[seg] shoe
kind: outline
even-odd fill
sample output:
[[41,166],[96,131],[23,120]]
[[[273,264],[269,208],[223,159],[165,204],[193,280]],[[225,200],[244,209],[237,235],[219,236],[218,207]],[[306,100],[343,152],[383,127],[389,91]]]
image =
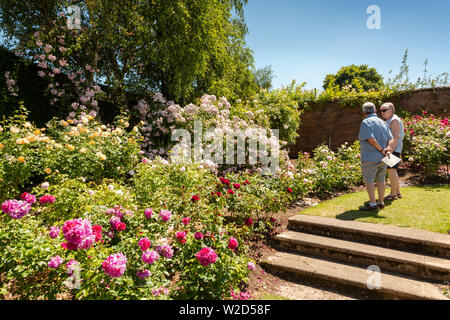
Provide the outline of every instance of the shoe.
[[397,200],[398,198],[398,196],[395,196],[389,195],[385,197],[384,200],[385,201],[390,201]]
[[397,194],[397,198],[399,199],[403,197],[402,196],[399,192],[399,194]]
[[385,207],[384,203],[377,203],[378,206],[380,210],[385,208]]
[[379,211],[379,205],[372,206],[368,203],[367,203],[363,206],[359,207],[359,210],[364,211]]

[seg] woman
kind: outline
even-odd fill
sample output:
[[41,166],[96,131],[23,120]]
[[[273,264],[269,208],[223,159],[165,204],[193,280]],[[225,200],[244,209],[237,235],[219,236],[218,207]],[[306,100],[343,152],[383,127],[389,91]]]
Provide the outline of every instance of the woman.
[[[383,118],[386,122],[391,131],[394,138],[393,149],[393,154],[401,159],[401,154],[403,146],[404,131],[404,127],[402,121],[395,113],[395,106],[391,103],[384,103],[380,108],[381,114]],[[384,198],[384,200],[392,201],[402,197],[400,190],[399,178],[398,176],[397,169],[401,161],[393,167],[388,168],[388,172],[391,186],[391,191],[389,195]]]

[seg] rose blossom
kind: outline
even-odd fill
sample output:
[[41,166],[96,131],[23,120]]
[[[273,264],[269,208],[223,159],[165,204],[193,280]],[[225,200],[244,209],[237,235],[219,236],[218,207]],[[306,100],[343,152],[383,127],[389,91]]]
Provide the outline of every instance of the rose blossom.
[[31,208],[31,204],[26,202],[27,201],[15,200],[7,200],[2,204],[1,208],[3,212],[9,214],[10,217],[14,219],[20,219],[27,214],[28,214]]
[[28,203],[32,204],[36,202],[36,197],[33,195],[26,192],[25,192],[21,195],[21,199],[27,202]]
[[49,234],[50,238],[54,239],[54,238],[58,237],[59,233],[60,233],[60,229],[58,227],[53,226],[49,228],[51,229],[50,230]]
[[152,217],[153,211],[151,208],[146,208],[148,209],[145,209],[144,213],[146,218],[149,219]]
[[136,275],[140,278],[143,279],[144,279],[150,276],[151,274],[151,272],[149,270],[145,269],[141,271],[137,271]]
[[116,253],[118,254],[113,254],[111,255],[102,262],[102,267],[105,273],[112,277],[120,277],[124,274],[126,269],[127,257],[122,253]]
[[138,244],[141,248],[144,252],[145,251],[151,246],[151,241],[146,237],[139,240]]
[[63,226],[63,233],[65,238],[67,242],[62,244],[63,247],[69,249],[89,249],[96,239],[96,237],[92,230],[91,222],[87,219],[84,220],[80,218],[78,219],[73,219],[65,222]]
[[161,254],[165,257],[171,259],[173,255],[173,250],[171,246],[166,244],[161,245],[156,247],[157,252]]
[[195,254],[195,256],[202,266],[207,266],[213,263],[217,260],[218,256],[217,255],[213,249],[209,247],[205,247]]
[[247,265],[247,268],[250,270],[255,270],[255,268],[256,268],[254,263],[253,262],[249,262]]
[[198,232],[194,234],[194,238],[198,240],[202,240],[204,236],[203,233],[199,232]]
[[42,196],[39,200],[39,201],[41,204],[50,203],[54,203],[56,199],[55,198],[54,196],[50,195],[46,195]]
[[180,231],[176,232],[176,237],[180,243],[184,244],[186,241],[186,232],[184,231]]
[[144,251],[142,255],[142,259],[145,263],[152,264],[161,257],[159,255],[157,251],[152,250],[150,251],[146,250],[148,251]]
[[228,248],[234,251],[237,247],[238,246],[238,242],[236,238],[233,237],[229,238],[228,247]]
[[48,266],[55,269],[59,267],[59,266],[63,261],[63,259],[59,256],[55,256],[57,257],[52,257],[48,263]]
[[253,219],[249,217],[245,219],[245,225],[247,226],[251,226],[253,223]]
[[164,222],[166,222],[170,220],[171,218],[171,212],[167,210],[163,209],[161,209],[159,216],[162,220]]
[[186,217],[182,219],[182,223],[186,225],[188,225],[190,221],[190,218],[188,217]]

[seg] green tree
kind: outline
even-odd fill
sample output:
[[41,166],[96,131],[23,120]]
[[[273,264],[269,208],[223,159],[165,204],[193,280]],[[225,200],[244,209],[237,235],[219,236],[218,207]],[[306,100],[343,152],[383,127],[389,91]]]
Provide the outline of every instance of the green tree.
[[366,91],[373,89],[380,89],[383,85],[383,77],[379,74],[375,68],[369,68],[368,65],[351,65],[342,67],[336,74],[330,74],[326,75],[323,86],[325,90],[330,87],[337,86],[341,89],[348,87]]
[[[148,91],[159,91],[169,99],[179,103],[185,103],[204,93],[217,94],[226,94],[232,98],[249,96],[257,90],[251,71],[253,64],[252,52],[245,44],[244,36],[247,32],[242,9],[248,0],[167,0],[163,1],[145,0],[119,0],[115,1],[99,0],[72,1],[66,0],[37,0],[32,2],[24,0],[0,1],[0,25],[6,37],[9,49],[19,50],[27,57],[33,59],[39,53],[34,35],[38,30],[43,41],[56,49],[61,46],[60,37],[64,36],[68,49],[65,54],[74,73],[88,65],[98,72],[87,73],[86,78],[87,83],[94,81],[109,87],[108,100],[122,107],[126,105],[125,92],[142,94]],[[81,10],[80,21],[82,29],[68,29],[66,25],[67,17],[63,15],[69,6],[75,3]],[[233,18],[233,9],[236,14]]]
[[272,66],[265,66],[264,68],[260,68],[252,72],[255,78],[256,84],[257,84],[259,88],[264,89],[270,90],[272,87],[272,80],[274,77],[274,71],[272,70]]

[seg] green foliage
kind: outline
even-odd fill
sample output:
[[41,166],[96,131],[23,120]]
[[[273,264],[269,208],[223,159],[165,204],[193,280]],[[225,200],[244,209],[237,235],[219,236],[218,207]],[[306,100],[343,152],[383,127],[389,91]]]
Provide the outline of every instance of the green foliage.
[[304,183],[310,184],[309,188],[310,192],[320,197],[324,197],[337,191],[343,191],[362,184],[362,177],[360,167],[360,155],[359,142],[358,140],[349,146],[345,143],[336,152],[329,150],[328,146],[322,145],[313,150],[314,156],[311,160],[308,154],[299,154],[299,162],[297,166],[300,173],[295,179],[303,180]]
[[[40,40],[54,48],[61,47],[60,38],[64,37],[67,50],[63,53],[56,50],[52,52],[58,59],[66,55],[71,71],[85,70],[86,65],[92,66],[93,73],[86,73],[86,85],[100,79],[109,87],[107,101],[113,103],[122,108],[126,107],[126,92],[142,94],[149,90],[162,92],[168,99],[181,103],[186,103],[207,92],[235,99],[249,96],[257,90],[251,70],[253,63],[252,51],[246,46],[244,37],[247,31],[243,15],[243,10],[246,0],[209,1],[205,0],[130,1],[126,3],[102,0],[91,0],[79,1],[75,4],[81,8],[81,29],[67,29],[65,15],[59,16],[74,2],[67,0],[62,0],[54,2],[40,1],[30,4],[23,0],[12,3],[2,2],[0,6],[0,23],[8,40],[8,46],[26,54],[31,59],[35,53],[40,54],[34,35],[36,31],[40,31]],[[237,14],[235,18],[232,14],[233,8]],[[36,25],[35,21],[39,21],[39,30]]]
[[46,128],[39,129],[33,124],[27,121],[28,112],[21,106],[22,111],[17,111],[15,115],[0,122],[0,200],[4,200],[10,197],[15,197],[25,185],[42,180],[47,174],[64,174],[72,178],[83,178],[98,182],[105,177],[124,179],[127,172],[131,170],[138,161],[139,147],[138,141],[140,137],[137,129],[127,132],[125,127],[129,125],[123,117],[118,117],[115,127],[102,125],[89,116],[81,116],[77,125],[71,120],[52,120]]
[[380,89],[383,85],[383,80],[381,75],[373,68],[369,68],[368,65],[352,65],[343,67],[335,74],[328,74],[324,81],[323,89],[325,90],[328,88],[337,86],[338,88],[343,89],[347,87],[351,89],[352,88],[361,89],[366,91],[369,90],[375,90]]

